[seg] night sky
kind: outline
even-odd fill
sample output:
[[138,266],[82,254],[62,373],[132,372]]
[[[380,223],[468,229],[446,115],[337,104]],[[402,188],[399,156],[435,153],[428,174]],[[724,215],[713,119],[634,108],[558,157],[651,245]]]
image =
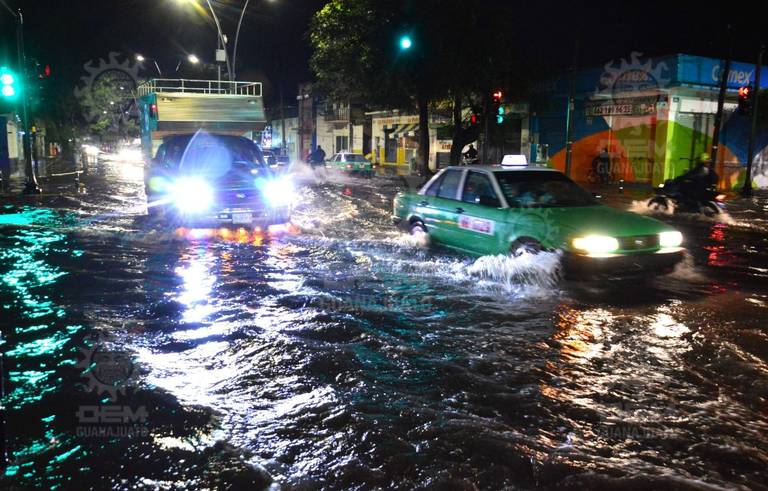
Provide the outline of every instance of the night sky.
[[[681,52],[722,58],[726,52],[724,25],[733,24],[733,53],[736,60],[754,62],[759,36],[768,34],[767,2],[733,2],[713,6],[706,2],[664,1],[649,0],[641,2],[519,2],[519,15],[510,20],[510,28],[519,31],[531,42],[520,49],[536,60],[545,60],[554,73],[571,65],[575,38],[580,40],[580,66],[600,65],[611,59],[625,57],[633,50],[653,55]],[[156,57],[163,71],[172,73],[179,61],[191,52],[206,60],[212,60],[216,39],[213,24],[187,4],[174,0],[5,0],[12,6],[22,6],[26,19],[26,39],[28,55],[51,65],[61,84],[70,85],[79,79],[84,62],[106,56],[111,51]],[[238,78],[281,83],[289,99],[298,83],[312,78],[307,63],[310,53],[306,32],[311,15],[325,3],[321,0],[252,0],[241,33]],[[232,43],[237,19],[244,0],[215,0],[214,4]],[[13,59],[15,47],[11,17],[0,8],[0,61]],[[214,78],[213,72],[204,72],[184,71],[185,77]],[[154,65],[146,63],[144,75],[155,76]]]

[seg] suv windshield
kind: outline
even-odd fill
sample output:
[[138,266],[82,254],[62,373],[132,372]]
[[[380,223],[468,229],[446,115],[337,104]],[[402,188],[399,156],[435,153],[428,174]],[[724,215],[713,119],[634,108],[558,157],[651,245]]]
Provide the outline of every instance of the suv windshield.
[[165,143],[165,162],[173,166],[182,166],[186,168],[203,168],[219,167],[224,165],[228,167],[235,162],[242,162],[260,167],[266,166],[262,153],[256,144],[247,139],[242,137],[222,135],[197,134],[168,138]]
[[532,171],[501,171],[495,173],[497,180],[510,207],[566,207],[589,206],[596,204],[592,196],[564,175],[558,172]]

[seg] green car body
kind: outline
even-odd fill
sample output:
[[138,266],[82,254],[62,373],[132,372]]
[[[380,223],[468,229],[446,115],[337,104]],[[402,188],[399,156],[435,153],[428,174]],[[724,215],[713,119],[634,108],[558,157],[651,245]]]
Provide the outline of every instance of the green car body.
[[371,162],[362,155],[351,153],[341,152],[332,156],[327,162],[327,166],[337,169],[344,172],[371,175],[373,172],[373,166]]
[[412,233],[427,233],[431,241],[475,256],[519,253],[523,251],[562,250],[568,273],[628,275],[667,272],[683,258],[682,235],[670,226],[654,219],[602,205],[560,172],[551,169],[513,168],[498,166],[479,166],[475,167],[449,167],[436,174],[419,192],[398,193],[394,201],[393,222]]

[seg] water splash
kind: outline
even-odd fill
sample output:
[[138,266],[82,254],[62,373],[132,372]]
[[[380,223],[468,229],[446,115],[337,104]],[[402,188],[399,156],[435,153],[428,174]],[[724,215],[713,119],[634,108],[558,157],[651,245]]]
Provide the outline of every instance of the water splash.
[[689,213],[676,211],[676,206],[674,202],[669,199],[668,206],[665,207],[655,203],[650,205],[648,200],[633,200],[628,207],[628,211],[643,215],[665,217],[669,217],[673,216],[690,221],[695,221],[707,223],[721,223],[729,225],[750,226],[741,223],[735,219],[725,210],[720,210],[719,214],[711,215],[707,215],[703,213]]
[[510,290],[523,285],[547,289],[555,288],[562,277],[561,252],[535,254],[523,253],[516,257],[507,255],[485,256],[479,258],[471,266],[467,267],[466,271],[470,277],[479,279],[502,285],[505,289]]

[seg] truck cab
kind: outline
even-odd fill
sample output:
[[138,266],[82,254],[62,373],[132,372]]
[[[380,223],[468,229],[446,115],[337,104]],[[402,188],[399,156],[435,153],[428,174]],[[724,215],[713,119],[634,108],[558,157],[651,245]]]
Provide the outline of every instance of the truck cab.
[[266,124],[260,82],[222,82],[211,80],[153,79],[139,86],[139,106],[141,118],[142,147],[145,158],[145,184],[149,213],[171,216],[177,221],[199,225],[267,225],[289,222],[294,193],[289,177],[276,175],[268,166],[260,149],[253,141]]

